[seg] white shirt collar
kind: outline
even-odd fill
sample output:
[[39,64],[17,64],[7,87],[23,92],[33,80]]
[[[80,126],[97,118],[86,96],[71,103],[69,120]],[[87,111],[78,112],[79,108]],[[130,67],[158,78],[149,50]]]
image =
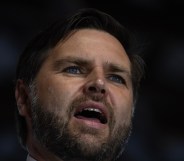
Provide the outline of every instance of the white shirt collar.
[[26,161],[37,161],[34,159],[29,155],[28,154]]

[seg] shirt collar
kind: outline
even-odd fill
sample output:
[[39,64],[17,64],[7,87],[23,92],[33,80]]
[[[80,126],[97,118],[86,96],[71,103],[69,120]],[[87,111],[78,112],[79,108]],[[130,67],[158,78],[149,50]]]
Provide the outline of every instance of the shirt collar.
[[28,154],[26,161],[37,161],[34,159],[29,155]]

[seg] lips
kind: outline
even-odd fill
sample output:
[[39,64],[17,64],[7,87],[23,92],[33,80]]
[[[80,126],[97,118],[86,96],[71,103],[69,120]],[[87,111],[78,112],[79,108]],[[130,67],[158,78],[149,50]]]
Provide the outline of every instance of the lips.
[[80,104],[81,105],[77,108],[76,109],[75,114],[74,112],[74,117],[78,119],[82,119],[81,120],[90,122],[100,124],[107,124],[108,122],[108,112],[106,107],[102,104],[94,102],[88,102],[84,103]]

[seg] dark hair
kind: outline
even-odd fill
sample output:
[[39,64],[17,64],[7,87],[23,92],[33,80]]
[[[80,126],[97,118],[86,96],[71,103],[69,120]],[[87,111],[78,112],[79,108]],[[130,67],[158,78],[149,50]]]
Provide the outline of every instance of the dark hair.
[[[16,75],[16,79],[22,79],[26,85],[30,85],[35,78],[38,72],[44,61],[48,55],[48,50],[54,48],[57,44],[59,42],[63,40],[73,31],[80,29],[86,28],[90,28],[104,31],[109,33],[118,39],[123,46],[130,60],[131,64],[132,80],[134,96],[134,101],[135,99],[140,80],[143,74],[143,61],[137,54],[137,48],[135,48],[135,44],[134,39],[128,30],[117,21],[111,16],[103,12],[90,8],[85,9],[80,9],[78,12],[62,21],[60,20],[54,23],[45,30],[41,32],[30,42],[25,50],[20,57],[17,68]],[[21,139],[21,142],[24,146],[25,144],[27,132],[26,134],[26,123],[24,118],[18,114],[18,109],[16,112],[18,123],[18,132]]]

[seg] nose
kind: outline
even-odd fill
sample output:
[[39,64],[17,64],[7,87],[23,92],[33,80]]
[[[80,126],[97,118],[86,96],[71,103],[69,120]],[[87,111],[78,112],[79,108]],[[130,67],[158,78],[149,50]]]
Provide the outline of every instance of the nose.
[[85,85],[84,90],[85,94],[87,94],[89,96],[97,96],[102,97],[106,96],[107,92],[106,81],[102,72],[96,72],[98,71],[91,73],[89,77],[88,78],[87,83]]

